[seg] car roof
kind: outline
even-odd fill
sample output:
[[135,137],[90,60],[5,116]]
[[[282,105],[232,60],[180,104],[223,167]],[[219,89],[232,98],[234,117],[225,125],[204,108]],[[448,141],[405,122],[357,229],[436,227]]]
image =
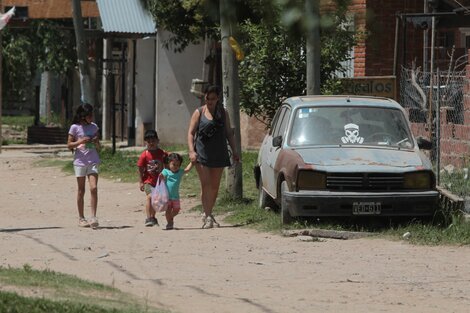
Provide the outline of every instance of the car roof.
[[307,106],[351,106],[372,107],[393,108],[403,110],[402,106],[394,100],[388,98],[380,97],[365,96],[347,95],[312,95],[308,96],[297,96],[288,98],[283,102],[290,105],[294,109],[298,107]]

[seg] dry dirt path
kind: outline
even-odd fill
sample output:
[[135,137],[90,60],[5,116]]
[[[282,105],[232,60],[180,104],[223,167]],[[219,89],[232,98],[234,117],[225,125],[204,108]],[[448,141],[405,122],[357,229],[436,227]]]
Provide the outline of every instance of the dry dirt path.
[[[52,167],[38,168],[30,166],[37,154],[4,150],[0,155],[0,265],[18,267],[28,264],[37,269],[47,269],[72,274],[82,278],[108,284],[146,299],[153,305],[176,312],[249,312],[262,313],[315,312],[470,312],[470,247],[424,247],[379,239],[327,240],[308,242],[226,225],[217,229],[202,230],[199,215],[185,210],[176,220],[177,230],[169,231],[143,227],[143,196],[136,184],[119,183],[103,179],[99,181],[99,215],[101,226],[98,230],[78,228],[75,205],[75,178]],[[191,204],[186,200],[182,200],[183,207],[187,209]],[[163,216],[158,218],[163,225]]]

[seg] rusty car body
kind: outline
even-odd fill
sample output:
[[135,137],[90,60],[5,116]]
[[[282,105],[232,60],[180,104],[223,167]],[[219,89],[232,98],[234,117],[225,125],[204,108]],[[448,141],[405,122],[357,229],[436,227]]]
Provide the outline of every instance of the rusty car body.
[[258,159],[254,169],[256,183],[259,190],[259,207],[263,208],[268,206],[280,208],[282,224],[292,223],[293,217],[330,216],[432,216],[436,210],[439,194],[436,188],[432,164],[422,150],[431,148],[431,143],[423,138],[415,138],[412,134],[405,110],[395,101],[387,98],[354,96],[300,96],[286,99],[273,118],[269,132],[265,137],[259,151]]

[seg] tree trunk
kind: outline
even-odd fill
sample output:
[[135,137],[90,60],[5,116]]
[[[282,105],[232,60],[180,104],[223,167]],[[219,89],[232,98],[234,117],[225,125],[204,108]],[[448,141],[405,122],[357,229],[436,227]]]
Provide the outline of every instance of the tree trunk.
[[95,100],[94,93],[91,87],[91,83],[90,72],[86,53],[87,49],[86,40],[84,32],[82,16],[81,9],[81,0],[72,0],[72,12],[75,32],[76,40],[76,44],[78,63],[80,79],[81,91],[81,101],[84,103],[88,103],[94,105]]
[[321,49],[320,34],[319,27],[320,29],[319,1],[315,0],[305,0],[306,15],[308,18],[310,25],[307,30],[307,36],[306,40],[307,46],[306,64],[307,70],[307,95],[320,95],[320,69]]
[[[223,93],[223,101],[230,117],[232,127],[235,137],[235,144],[237,152],[241,155],[240,113],[239,106],[239,89],[238,64],[229,43],[229,38],[236,24],[231,21],[232,15],[229,8],[229,0],[220,0],[220,20],[222,47],[222,71]],[[227,189],[232,198],[239,199],[243,198],[242,171],[242,164],[238,163],[233,167],[229,168],[226,172],[226,181]]]

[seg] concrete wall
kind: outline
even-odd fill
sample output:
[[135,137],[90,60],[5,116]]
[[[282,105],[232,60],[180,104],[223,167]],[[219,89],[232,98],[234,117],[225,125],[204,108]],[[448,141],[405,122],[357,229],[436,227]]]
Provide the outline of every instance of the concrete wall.
[[156,89],[156,129],[159,135],[162,145],[169,144],[187,144],[187,131],[190,118],[195,109],[200,105],[200,100],[190,92],[192,78],[198,78],[202,79],[202,74],[204,55],[204,44],[188,46],[182,53],[176,53],[163,47],[163,42],[169,36],[168,32],[162,31],[158,31],[157,38],[157,53],[156,58],[157,66]]

